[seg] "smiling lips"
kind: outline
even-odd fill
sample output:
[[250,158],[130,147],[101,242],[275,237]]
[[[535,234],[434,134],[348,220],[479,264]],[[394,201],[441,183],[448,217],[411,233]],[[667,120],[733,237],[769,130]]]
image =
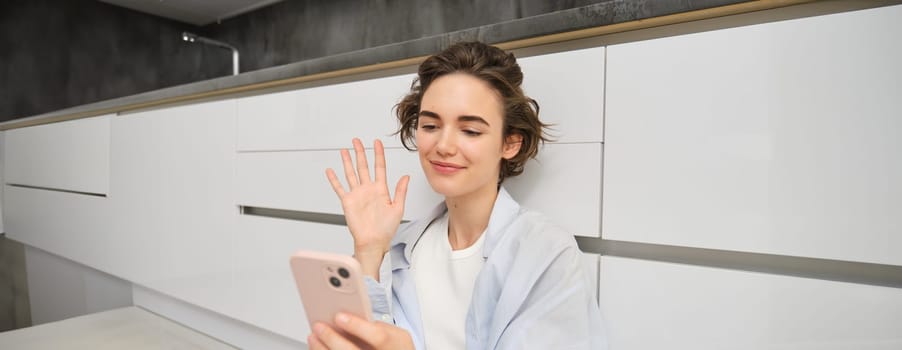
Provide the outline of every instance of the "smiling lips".
[[432,166],[438,173],[448,175],[452,174],[464,168],[464,167],[455,164],[436,161],[430,161]]

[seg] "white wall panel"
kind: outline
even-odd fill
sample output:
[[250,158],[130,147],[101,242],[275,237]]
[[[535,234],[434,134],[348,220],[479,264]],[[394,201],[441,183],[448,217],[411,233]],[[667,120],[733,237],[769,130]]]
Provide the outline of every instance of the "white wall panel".
[[394,106],[410,88],[414,75],[403,75],[268,94],[237,99],[238,121],[238,138],[237,149],[241,151],[266,150],[289,150],[336,149],[349,146],[352,138],[358,137],[370,144],[374,138],[381,138],[387,147],[400,145],[398,138],[389,136],[397,130],[397,122],[392,110]]
[[608,326],[611,349],[626,350],[665,349],[719,350],[748,349],[823,350],[827,349],[892,350],[902,348],[902,289],[754,273],[712,268],[611,257],[601,257],[600,303]]
[[[542,212],[564,228],[577,235],[599,236],[600,203],[601,143],[588,144],[549,144],[541,151],[538,159],[528,164],[523,175],[507,180],[506,185],[512,194],[523,206]],[[237,192],[237,203],[241,205],[312,212],[342,214],[340,203],[326,179],[325,170],[329,166],[337,170],[339,178],[344,182],[339,151],[323,151],[273,152],[238,153],[236,178]],[[408,193],[405,218],[409,220],[420,218],[429,213],[442,198],[432,190],[422,173],[417,154],[401,149],[387,149],[386,154],[390,190],[392,194],[398,178],[406,174],[412,177]],[[370,152],[369,157],[371,164],[373,158]]]
[[603,235],[609,239],[882,263],[902,265],[902,156],[902,102],[899,82],[902,78],[902,43],[896,35],[902,30],[902,5],[609,46],[608,50]]
[[6,156],[5,179],[6,183],[43,187],[93,193],[106,194],[109,186],[110,115],[81,119],[9,130],[6,133],[4,151]]
[[559,142],[603,142],[604,96],[604,70],[605,60],[603,47],[598,47],[522,58],[517,60],[524,74],[523,88],[526,94],[537,101],[540,107],[540,118],[543,122],[554,124],[552,132]]

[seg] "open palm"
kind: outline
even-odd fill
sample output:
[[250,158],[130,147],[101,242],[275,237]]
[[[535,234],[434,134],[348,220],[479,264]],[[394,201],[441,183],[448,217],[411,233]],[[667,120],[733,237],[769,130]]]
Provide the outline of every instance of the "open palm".
[[375,159],[375,179],[371,178],[364,148],[361,141],[356,138],[352,141],[355,153],[356,170],[348,150],[342,149],[341,154],[345,175],[348,185],[347,192],[331,167],[325,171],[333,189],[341,201],[343,211],[355,245],[355,252],[359,260],[361,255],[378,255],[380,262],[382,255],[386,252],[403,216],[405,199],[410,176],[404,176],[398,181],[393,198],[390,194],[386,179],[386,167],[383,144],[378,140],[374,141]]

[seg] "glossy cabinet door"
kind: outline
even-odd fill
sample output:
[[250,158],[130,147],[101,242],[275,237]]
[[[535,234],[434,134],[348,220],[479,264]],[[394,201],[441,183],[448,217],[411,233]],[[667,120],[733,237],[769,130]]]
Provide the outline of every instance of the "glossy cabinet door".
[[603,231],[605,239],[902,265],[902,119],[902,75],[901,6],[891,6],[608,46]]
[[601,257],[600,304],[604,312],[610,348],[622,350],[664,349],[683,350],[718,350],[722,349],[747,350],[767,349],[806,350],[839,349],[893,350],[902,348],[902,293],[896,288],[820,280],[614,257]]
[[410,88],[414,75],[403,75],[356,81],[246,97],[237,99],[237,151],[310,150],[334,149],[350,147],[351,138],[358,137],[371,146],[374,138],[381,138],[387,147],[401,146],[397,137],[391,136],[397,129],[397,122],[392,109]]
[[552,133],[557,142],[569,143],[602,142],[604,125],[604,85],[605,47],[595,47],[576,50],[519,58],[518,62],[524,74],[523,90],[526,94],[537,101],[540,107],[539,116],[544,123],[552,124]]
[[110,131],[110,115],[28,127],[4,131],[3,155],[4,159],[3,218],[3,228],[8,237],[36,248],[88,265],[99,262],[105,249],[99,242],[108,234],[109,181]]
[[223,100],[153,110],[118,116],[112,120],[112,140],[110,214],[111,235],[103,240],[103,245],[110,248],[105,254],[114,264],[102,267],[135,283],[199,306],[224,313],[236,301],[228,298],[230,289],[223,287],[236,283],[231,266],[235,247],[254,237],[235,237],[234,230],[238,209],[233,202],[232,187],[234,175],[235,100]]
[[546,144],[540,151],[538,158],[527,163],[523,174],[506,180],[504,185],[515,199],[525,208],[538,211],[547,216],[556,224],[573,234],[579,236],[598,237],[600,233],[602,143],[585,143],[563,144]]

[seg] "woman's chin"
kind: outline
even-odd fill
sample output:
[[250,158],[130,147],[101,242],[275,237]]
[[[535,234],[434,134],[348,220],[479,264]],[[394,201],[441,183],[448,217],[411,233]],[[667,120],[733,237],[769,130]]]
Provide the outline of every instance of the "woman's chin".
[[433,181],[430,178],[429,183],[434,192],[445,197],[449,197],[453,198],[460,194],[459,186],[455,186],[455,185],[446,181],[437,180]]

